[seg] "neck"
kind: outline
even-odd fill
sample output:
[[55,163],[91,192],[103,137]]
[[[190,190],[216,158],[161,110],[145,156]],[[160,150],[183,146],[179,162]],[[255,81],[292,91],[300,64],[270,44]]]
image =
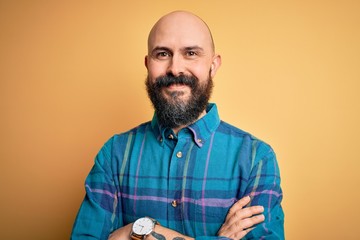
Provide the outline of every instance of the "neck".
[[172,129],[175,134],[177,135],[178,133],[181,129],[185,128],[191,124],[197,121],[202,118],[202,117],[206,115],[206,110],[204,110],[195,121],[186,125],[183,125]]

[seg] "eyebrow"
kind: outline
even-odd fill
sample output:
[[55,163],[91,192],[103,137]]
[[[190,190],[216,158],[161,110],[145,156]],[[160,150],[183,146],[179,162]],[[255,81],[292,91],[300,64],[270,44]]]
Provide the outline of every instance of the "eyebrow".
[[204,49],[202,47],[195,45],[196,46],[191,46],[183,48],[183,50],[187,51],[192,50],[202,51],[203,53]]
[[[195,50],[203,52],[205,50],[201,47],[196,45],[195,46],[191,46],[182,48],[181,51],[186,51]],[[164,51],[173,52],[170,48],[166,47],[158,46],[154,48],[151,52],[152,53],[156,52],[157,51]]]
[[170,48],[158,46],[159,47],[156,47],[150,52],[153,53],[157,51],[163,51],[172,52],[170,49]]

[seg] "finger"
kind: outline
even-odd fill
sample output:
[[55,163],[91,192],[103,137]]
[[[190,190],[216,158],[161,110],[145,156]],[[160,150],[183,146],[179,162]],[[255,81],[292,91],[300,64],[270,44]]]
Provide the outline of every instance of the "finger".
[[238,221],[231,225],[225,226],[224,226],[219,230],[218,235],[221,236],[226,236],[231,238],[233,238],[229,236],[233,236],[239,234],[246,229],[251,228],[256,224],[263,222],[265,218],[263,214],[259,215],[258,215],[247,218],[246,219],[242,219]]
[[265,220],[264,215],[257,215],[255,216],[241,220],[241,221],[236,222],[227,229],[230,233],[235,233],[241,231],[245,229],[250,228],[259,223]]
[[259,214],[263,212],[264,210],[265,209],[261,206],[251,206],[253,207],[249,207],[241,209],[235,212],[230,216],[228,218],[224,223],[221,228],[221,231],[223,231],[230,227],[234,224],[242,220],[243,219],[251,217],[251,216]]
[[[265,220],[265,216],[262,214],[254,216],[247,218],[243,220],[238,224],[237,228],[243,229],[247,229],[253,227],[254,227],[254,225],[258,224],[264,221]],[[236,224],[235,225],[236,227]]]
[[262,206],[252,206],[250,207],[244,208],[237,211],[232,215],[226,223],[226,225],[230,226],[244,219],[263,213],[264,209]]
[[242,231],[237,234],[234,235],[233,239],[241,239],[248,233],[255,228],[253,227],[254,228],[249,228]]
[[251,200],[250,196],[246,196],[244,197],[239,200],[231,207],[229,211],[232,212],[230,211],[235,211],[241,209],[248,204]]
[[246,196],[244,197],[239,200],[230,208],[225,220],[225,222],[237,211],[241,209],[249,203],[251,199],[250,196]]

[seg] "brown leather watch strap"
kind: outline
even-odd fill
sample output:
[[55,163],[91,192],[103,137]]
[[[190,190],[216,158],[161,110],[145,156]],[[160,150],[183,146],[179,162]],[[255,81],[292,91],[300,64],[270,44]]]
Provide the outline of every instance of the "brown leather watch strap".
[[134,240],[143,240],[143,237],[145,236],[140,236],[132,232],[130,235],[130,238]]

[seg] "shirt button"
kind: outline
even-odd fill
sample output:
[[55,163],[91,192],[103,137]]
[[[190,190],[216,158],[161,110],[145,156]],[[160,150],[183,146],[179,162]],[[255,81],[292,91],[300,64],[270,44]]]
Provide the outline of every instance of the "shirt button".
[[171,133],[168,137],[170,139],[174,139],[174,137]]
[[175,200],[174,199],[171,203],[171,204],[175,209],[177,206],[177,201]]
[[202,139],[197,139],[198,144],[199,143],[202,143]]
[[178,152],[177,152],[176,156],[179,158],[183,157],[182,156],[182,152],[180,151]]

